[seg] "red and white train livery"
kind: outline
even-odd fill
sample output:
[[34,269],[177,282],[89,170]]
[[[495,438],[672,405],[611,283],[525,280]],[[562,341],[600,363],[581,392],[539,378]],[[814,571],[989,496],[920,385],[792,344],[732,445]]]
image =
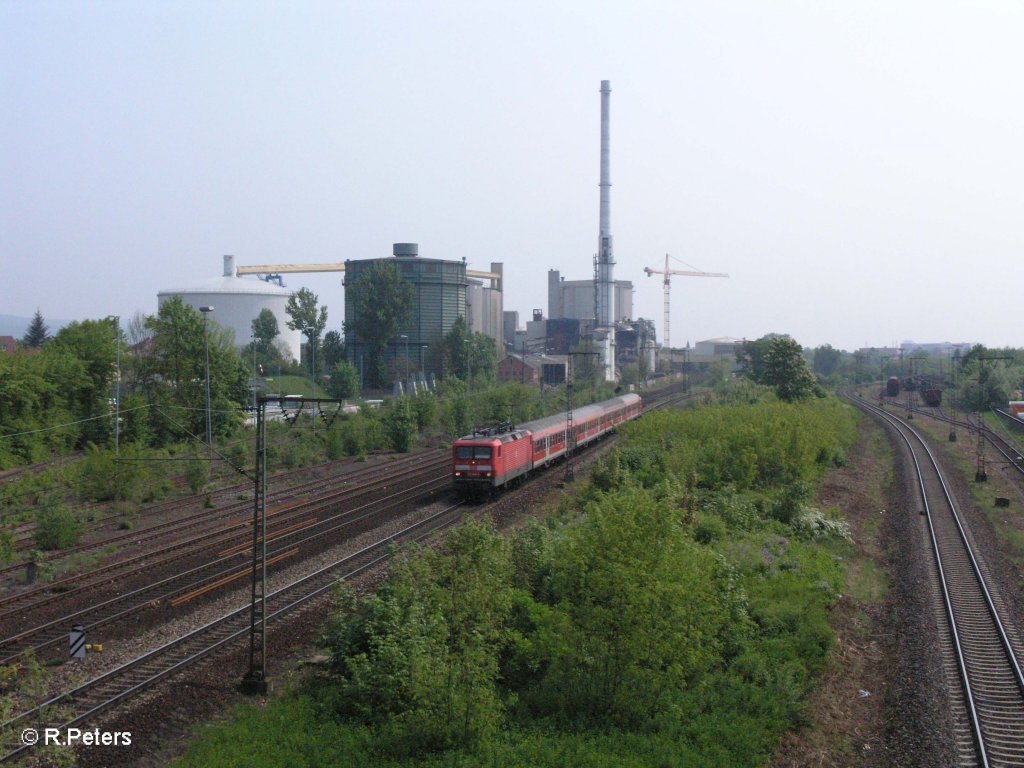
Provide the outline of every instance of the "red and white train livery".
[[[478,431],[457,440],[453,445],[453,483],[462,492],[476,492],[499,488],[537,468],[543,467],[564,456],[567,448],[565,412],[513,427],[503,427]],[[606,434],[618,424],[640,417],[643,405],[639,395],[629,394],[573,410],[573,431],[576,446],[583,446]]]

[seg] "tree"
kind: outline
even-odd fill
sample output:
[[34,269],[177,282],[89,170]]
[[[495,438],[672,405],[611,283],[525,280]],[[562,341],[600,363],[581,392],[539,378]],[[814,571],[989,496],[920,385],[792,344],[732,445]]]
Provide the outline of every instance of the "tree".
[[410,320],[414,296],[412,286],[401,278],[394,264],[378,260],[368,269],[362,272],[349,286],[353,289],[346,294],[352,297],[354,321],[345,324],[346,337],[354,335],[367,345],[367,377],[370,387],[382,387],[388,383],[384,358],[388,343],[398,338],[401,330]]
[[327,332],[324,336],[322,354],[322,369],[330,371],[339,362],[345,359],[345,347],[340,333],[332,330]]
[[275,338],[279,336],[280,331],[277,319],[273,312],[268,308],[264,308],[252,322],[252,330],[256,343],[256,350],[260,353],[265,355],[273,348],[272,344]]
[[451,328],[443,337],[441,343],[441,351],[442,369],[446,377],[455,377],[468,384],[470,378],[470,355],[469,348],[471,341],[471,335],[465,317],[458,316]]
[[[49,376],[65,396],[77,419],[90,419],[110,413],[110,400],[114,395],[118,338],[120,333],[114,318],[102,320],[90,320],[74,322],[62,329],[45,347],[43,353],[49,363]],[[82,440],[97,442],[113,433],[112,418],[83,423]]]
[[769,334],[757,340],[744,342],[736,348],[736,359],[740,369],[740,374],[759,383],[763,383],[764,367],[770,341],[775,338],[776,334]]
[[768,341],[768,349],[764,359],[764,369],[761,383],[774,387],[777,396],[788,403],[823,394],[803,355],[801,346],[793,339],[778,336]]
[[357,396],[359,392],[359,379],[358,372],[351,363],[341,360],[330,369],[330,378],[326,388],[332,398],[348,398]]
[[307,337],[309,353],[307,361],[311,375],[316,376],[313,367],[317,351],[320,345],[320,337],[327,323],[327,306],[318,306],[318,296],[307,288],[303,288],[288,298],[286,312],[291,319],[286,323],[291,330],[297,330]]
[[397,452],[407,452],[411,449],[416,434],[417,424],[415,416],[407,398],[403,397],[393,402],[393,406],[388,412],[384,419],[385,425],[385,430],[390,447]]
[[22,344],[26,347],[31,348],[41,348],[45,342],[50,339],[47,326],[38,307],[22,340]]
[[472,385],[487,387],[491,386],[496,382],[497,352],[494,340],[487,335],[477,332],[472,335],[470,344],[469,363],[469,380]]
[[181,440],[183,428],[194,435],[201,435],[205,430],[206,335],[208,331],[209,359],[209,374],[213,432],[217,434],[225,434],[238,421],[241,405],[249,401],[248,372],[236,350],[232,333],[211,321],[206,327],[199,312],[183,303],[180,297],[172,297],[161,306],[157,315],[146,318],[146,328],[152,335],[141,361],[143,387],[148,401],[158,407],[153,410],[153,429],[160,441]]
[[459,316],[442,339],[440,345],[442,366],[445,376],[453,376],[467,383],[471,388],[480,383],[486,386],[494,383],[496,377],[497,353],[493,339],[483,334],[471,332],[464,317]]
[[839,367],[842,357],[842,353],[838,350],[834,349],[831,345],[827,344],[815,348],[813,355],[813,368],[814,372],[826,378],[832,376]]

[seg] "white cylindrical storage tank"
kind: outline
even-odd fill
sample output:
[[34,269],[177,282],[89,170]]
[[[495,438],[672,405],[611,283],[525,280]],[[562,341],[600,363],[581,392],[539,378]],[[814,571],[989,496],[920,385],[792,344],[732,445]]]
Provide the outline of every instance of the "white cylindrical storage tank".
[[272,311],[277,320],[280,333],[275,342],[282,341],[287,354],[297,360],[300,353],[301,333],[288,329],[286,307],[292,291],[256,278],[236,276],[233,256],[224,256],[224,274],[220,277],[197,281],[180,287],[158,291],[158,306],[174,296],[180,297],[184,303],[197,309],[202,306],[214,306],[209,319],[234,332],[235,342],[239,347],[249,344],[252,338],[252,321],[266,308]]

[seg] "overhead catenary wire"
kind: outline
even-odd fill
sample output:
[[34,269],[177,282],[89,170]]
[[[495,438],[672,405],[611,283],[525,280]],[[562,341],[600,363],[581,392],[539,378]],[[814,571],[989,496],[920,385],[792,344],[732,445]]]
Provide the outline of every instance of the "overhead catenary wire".
[[[106,414],[43,428],[0,435],[0,439],[5,439],[57,430],[93,421],[113,418],[113,414]],[[134,411],[152,407],[152,403],[128,409],[121,410],[120,413],[128,413]]]

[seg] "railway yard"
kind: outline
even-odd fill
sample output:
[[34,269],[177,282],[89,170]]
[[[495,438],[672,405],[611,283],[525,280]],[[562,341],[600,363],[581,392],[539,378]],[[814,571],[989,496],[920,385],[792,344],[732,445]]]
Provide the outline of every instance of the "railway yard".
[[[45,695],[22,703],[22,710],[3,727],[16,736],[29,725],[61,719],[64,727],[82,727],[104,722],[103,718],[139,718],[138,732],[154,733],[175,719],[173,710],[186,702],[186,721],[197,714],[194,703],[171,693],[167,708],[154,710],[147,702],[162,695],[158,683],[178,692],[192,675],[204,686],[216,685],[232,691],[246,668],[249,637],[252,560],[252,485],[245,483],[223,487],[211,495],[186,496],[142,509],[136,526],[129,533],[118,529],[118,515],[96,514],[86,543],[46,556],[58,568],[70,561],[69,572],[45,583],[25,584],[31,561],[24,556],[0,570],[0,663],[15,666],[26,651],[43,664],[61,663],[68,651],[68,627],[80,625],[92,648],[103,648],[77,663],[57,667]],[[338,580],[367,584],[377,578],[393,546],[426,539],[463,518],[468,505],[451,493],[451,461],[448,449],[434,449],[409,455],[375,456],[365,463],[335,463],[277,474],[270,480],[267,504],[267,624],[271,648],[294,648],[298,638],[314,641],[320,612]],[[556,467],[521,492],[487,505],[470,507],[469,514],[489,516],[500,523],[517,519],[541,492],[562,480]],[[84,765],[137,759],[117,750],[107,755],[99,748],[81,756]],[[16,742],[6,744],[6,761],[27,760],[32,749]],[[33,538],[31,524],[16,530],[19,553],[27,550]],[[608,449],[600,444],[577,460],[586,463]],[[690,398],[686,395],[664,395],[654,408]],[[74,557],[93,555],[93,567],[75,568]],[[219,697],[202,697],[211,708]]]
[[[1024,765],[1024,686],[1019,659],[1024,658],[1021,565],[1008,542],[1024,533],[1018,510],[1024,505],[1024,463],[1017,447],[1024,436],[999,427],[983,429],[933,408],[919,408],[910,420],[902,403],[865,391],[845,395],[864,415],[857,457],[818,492],[848,512],[863,557],[892,573],[886,599],[860,612],[841,600],[834,613],[840,633],[833,663],[812,703],[816,713],[803,730],[786,738],[770,765],[807,765],[821,756],[822,742],[852,741],[835,765]],[[130,749],[99,747],[78,750],[78,765],[158,765],[181,751],[180,734],[241,699],[237,689],[249,659],[252,539],[252,484],[224,485],[208,497],[184,496],[143,509],[133,530],[125,532],[99,510],[85,544],[48,556],[57,576],[44,583],[28,584],[26,556],[0,571],[0,658],[15,667],[26,650],[52,669],[47,690],[22,701],[4,728],[8,764],[31,760],[32,750],[9,737],[44,722],[82,728],[103,727],[147,735]],[[431,540],[467,515],[491,519],[500,528],[514,526],[560,491],[563,473],[558,465],[523,486],[483,503],[469,504],[452,493],[450,450],[434,449],[407,455],[373,455],[366,463],[338,462],[277,474],[270,479],[267,506],[267,638],[269,679],[289,676],[312,651],[335,583],[342,578],[360,589],[373,589],[395,544]],[[72,625],[81,625],[93,650],[83,660],[62,664]],[[982,444],[987,445],[987,484],[971,482]],[[577,460],[583,467],[610,450],[613,438],[594,445]],[[673,407],[690,396],[668,395],[646,408]],[[1010,508],[978,509],[989,496],[1009,499]],[[888,467],[876,447],[887,443]],[[32,531],[26,525],[18,539],[29,542]]]

